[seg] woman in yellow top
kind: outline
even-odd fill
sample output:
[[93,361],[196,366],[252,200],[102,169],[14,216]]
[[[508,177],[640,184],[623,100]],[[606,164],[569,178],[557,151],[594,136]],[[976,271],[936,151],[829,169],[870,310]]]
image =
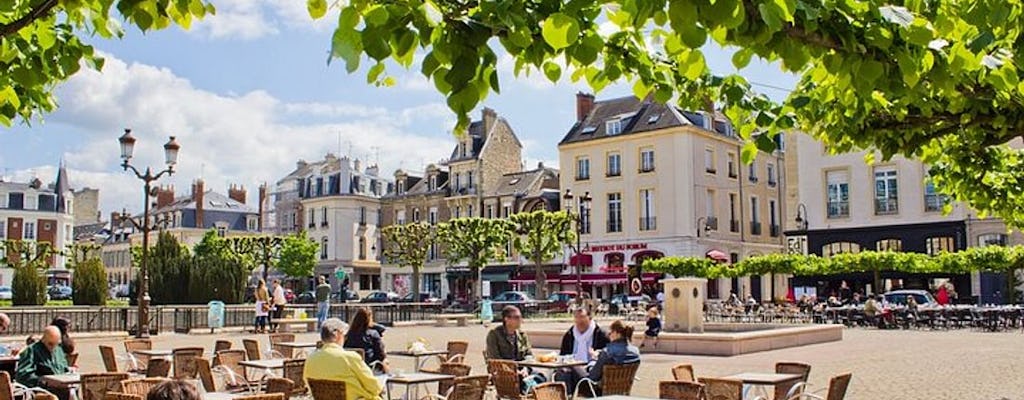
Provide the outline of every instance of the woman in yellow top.
[[256,308],[255,328],[254,326],[255,333],[264,333],[266,329],[268,315],[270,308],[270,300],[269,293],[264,280],[260,279],[255,290]]

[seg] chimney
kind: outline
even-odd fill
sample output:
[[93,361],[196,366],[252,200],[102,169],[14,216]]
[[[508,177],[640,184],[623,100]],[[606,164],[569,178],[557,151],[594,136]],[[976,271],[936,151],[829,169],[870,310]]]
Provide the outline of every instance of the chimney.
[[117,229],[119,225],[120,213],[116,211],[114,211],[110,213],[111,232]]
[[296,169],[300,169],[304,168],[308,165],[306,161],[299,159],[296,164]]
[[175,189],[173,185],[171,186],[161,186],[157,188],[156,201],[156,208],[162,208],[169,205],[174,202],[175,193]]
[[481,112],[484,125],[484,133],[490,132],[497,118],[496,112],[492,109],[488,107],[484,107]]
[[229,198],[239,202],[239,203],[246,204],[247,192],[244,185],[237,185],[232,184],[229,188],[228,195]]
[[262,232],[264,228],[265,206],[267,199],[267,185],[268,184],[264,183],[259,186],[258,195],[258,212],[259,216],[258,223],[258,230]]
[[586,93],[582,92],[578,92],[576,95],[577,122],[582,122],[593,109],[594,103],[595,98],[593,94]]
[[356,172],[362,172],[362,166],[361,162],[358,158],[353,160],[353,170]]
[[195,228],[205,229],[203,218],[204,200],[205,188],[203,179],[196,179],[192,186],[192,194],[191,192],[192,199],[195,203]]

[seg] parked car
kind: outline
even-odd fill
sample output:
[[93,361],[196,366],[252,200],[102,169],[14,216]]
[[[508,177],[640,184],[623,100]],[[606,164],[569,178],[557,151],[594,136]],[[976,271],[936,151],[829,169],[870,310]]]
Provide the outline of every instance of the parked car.
[[11,300],[13,296],[12,290],[10,286],[0,286],[0,300]]
[[359,302],[364,303],[388,303],[395,302],[399,300],[399,294],[392,292],[375,291],[370,293]]
[[574,302],[577,296],[577,292],[573,291],[558,291],[560,292],[555,292],[549,295],[547,305],[545,306],[547,310],[554,312],[563,313],[568,312],[569,306],[572,302]]
[[517,306],[524,314],[528,310],[536,310],[539,304],[532,296],[525,292],[515,291],[507,291],[499,294],[492,299],[492,308],[496,316],[500,314],[501,309],[509,305]]
[[923,290],[896,290],[888,292],[883,295],[888,303],[893,304],[906,305],[908,296],[913,296],[918,304],[922,306],[937,306],[938,304],[930,292]]
[[49,288],[47,292],[48,296],[50,300],[67,300],[71,299],[73,295],[73,291],[70,286],[60,285],[54,285]]
[[294,303],[297,304],[315,304],[316,300],[314,292],[310,291],[305,291],[295,298]]
[[[350,290],[346,292],[346,302],[358,302],[360,298],[356,291]],[[331,294],[331,300],[334,302],[341,302],[341,292],[335,292]]]
[[641,307],[645,308],[653,302],[649,295],[641,295],[638,300],[630,300],[630,298],[627,294],[621,293],[612,296],[609,300],[609,312],[613,314],[619,313],[621,308],[625,306]]
[[[420,295],[419,303],[441,303],[442,299],[435,297],[430,293],[421,292]],[[410,292],[397,301],[401,302],[413,302],[413,293]]]

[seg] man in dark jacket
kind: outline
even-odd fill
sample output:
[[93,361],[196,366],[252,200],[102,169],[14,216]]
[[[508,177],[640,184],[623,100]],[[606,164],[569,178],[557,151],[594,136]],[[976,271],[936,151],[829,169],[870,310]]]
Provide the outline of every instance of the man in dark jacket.
[[569,355],[573,355],[576,360],[589,362],[592,361],[591,351],[604,349],[610,341],[605,332],[592,320],[589,310],[586,307],[575,310],[574,315],[574,325],[567,331],[563,337],[560,348],[560,354],[564,356]]
[[66,400],[69,396],[66,388],[44,387],[41,377],[48,375],[56,375],[68,373],[69,369],[65,353],[61,347],[61,332],[56,326],[47,326],[40,340],[27,347],[21,353],[17,365],[15,381],[29,387],[43,387],[58,396],[62,400]]

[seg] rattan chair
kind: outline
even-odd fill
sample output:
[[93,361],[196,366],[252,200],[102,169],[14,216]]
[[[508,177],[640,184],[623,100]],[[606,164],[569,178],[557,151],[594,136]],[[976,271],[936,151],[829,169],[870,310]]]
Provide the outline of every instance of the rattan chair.
[[[703,400],[704,390],[704,385],[698,382],[674,380],[676,381],[661,381],[659,384],[659,398],[671,400]],[[784,400],[780,398],[779,400]]]
[[808,364],[796,362],[777,362],[775,366],[775,372],[782,374],[792,374],[801,375],[801,379],[797,381],[792,381],[775,385],[773,399],[789,399],[796,395],[802,393],[810,374],[811,366]]
[[102,361],[103,361],[106,372],[112,373],[119,372],[117,363],[115,350],[111,346],[105,345],[99,345],[98,347],[101,354]]
[[219,351],[216,355],[216,359],[220,359],[220,364],[212,369],[216,372],[220,372],[224,374],[224,379],[229,390],[249,387],[251,383],[246,374],[246,368],[239,364],[246,359],[246,351],[239,349],[234,350],[225,350]]
[[287,333],[276,333],[269,335],[269,340],[271,345],[272,357],[289,359],[293,357],[293,349],[289,347],[280,346],[279,343],[288,342],[295,342],[295,334]]
[[566,387],[564,383],[560,382],[549,382],[532,387],[531,393],[534,400],[567,400]]
[[818,395],[810,393],[803,393],[793,398],[801,399],[824,400],[842,400],[844,399],[852,377],[851,372],[831,377],[826,397],[822,397]]
[[57,400],[56,396],[44,389],[40,388],[30,388],[12,381],[9,374],[5,371],[0,371],[0,399],[5,400],[10,400],[14,398],[14,392],[16,388],[21,393],[34,396],[35,399],[44,400]]
[[243,339],[242,343],[246,353],[248,360],[261,360],[262,356],[259,343],[257,340],[251,339]]
[[176,379],[196,379],[198,376],[198,370],[196,364],[196,360],[202,358],[204,351],[202,347],[175,348],[172,353],[173,363],[173,377]]
[[[472,367],[466,364],[452,363],[442,363],[439,372],[440,374],[451,375],[458,377],[468,376],[471,371]],[[438,389],[437,393],[440,394],[447,393],[449,389],[453,387],[454,379],[444,380],[438,382]]]
[[49,392],[45,391],[41,392],[34,392],[33,399],[36,400],[58,400],[57,396]]
[[[209,360],[200,357],[193,360],[193,365],[195,365],[197,378],[202,382],[203,387],[206,392],[217,392],[216,382],[215,382]],[[176,365],[174,369],[178,369]],[[192,380],[196,378],[188,378]],[[183,379],[182,377],[177,379]]]
[[307,380],[313,400],[333,400],[346,399],[346,386],[344,381],[337,381],[311,378]]
[[158,378],[144,378],[130,379],[122,381],[118,392],[131,395],[137,395],[145,397],[153,387],[169,380],[168,378],[164,377]]
[[588,378],[581,379],[577,384],[574,390],[574,398],[578,398],[581,390],[585,385],[590,389],[592,394],[599,396],[611,396],[616,395],[629,396],[639,366],[639,362],[630,364],[614,365],[603,365],[601,382],[595,382]]
[[672,367],[672,372],[673,376],[676,381],[689,382],[696,382],[694,372],[693,366],[690,364],[680,364]]
[[294,395],[299,395],[307,393],[306,380],[304,376],[305,363],[305,359],[291,359],[283,361],[283,367],[282,376],[290,380],[294,383],[292,393]]
[[428,394],[427,397],[432,399],[447,400],[483,400],[485,395],[490,377],[486,375],[478,375],[474,376],[468,376],[455,378],[453,385],[444,395],[438,394]]
[[81,381],[79,386],[80,400],[104,400],[106,393],[119,391],[121,387],[121,382],[128,379],[129,375],[126,373],[101,373],[97,374],[85,374],[81,375]]
[[255,394],[251,395],[239,396],[232,399],[234,400],[285,400],[286,396],[280,393],[264,393],[262,394]]
[[146,371],[150,357],[145,355],[138,355],[134,353],[135,351],[152,349],[152,342],[148,339],[128,339],[123,342],[129,361],[129,372],[142,372]]
[[221,362],[217,355],[222,351],[229,350],[231,349],[231,342],[226,340],[216,340],[215,342],[214,349],[212,354],[214,354],[212,367],[220,366]]
[[[468,351],[469,344],[468,341],[449,341],[447,344],[447,353],[438,355],[437,354],[436,358],[440,364],[447,363],[465,363],[465,358]],[[440,369],[434,369],[422,368],[421,364],[420,372],[439,373]],[[426,363],[430,359],[424,359],[422,363]]]
[[172,364],[169,360],[162,358],[148,360],[148,364],[145,373],[146,377],[157,378],[167,378],[170,372]]
[[704,390],[706,400],[743,400],[743,382],[739,380],[715,378],[698,378],[699,382],[705,385]]
[[144,396],[138,395],[130,394],[115,392],[109,392],[105,394],[104,400],[145,400]]
[[271,377],[266,380],[266,393],[279,393],[284,394],[286,400],[290,398],[295,387],[295,383],[291,379],[276,377]]
[[493,359],[487,361],[488,369],[491,379],[496,391],[496,398],[500,400],[507,399],[519,400],[525,398],[521,392],[520,385],[521,381],[518,372],[518,366],[514,361]]

